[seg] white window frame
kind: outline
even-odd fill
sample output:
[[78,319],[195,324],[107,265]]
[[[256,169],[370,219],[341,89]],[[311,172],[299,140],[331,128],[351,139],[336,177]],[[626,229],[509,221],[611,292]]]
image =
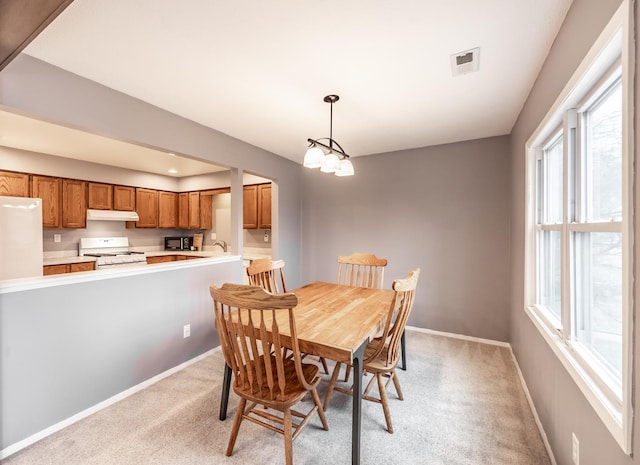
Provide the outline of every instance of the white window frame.
[[[633,351],[632,347],[633,311],[633,168],[633,126],[634,78],[633,5],[630,0],[623,0],[621,5],[529,140],[526,145],[526,177],[525,298],[524,309],[624,452],[631,455],[633,418],[632,397]],[[567,154],[569,144],[580,143],[580,135],[568,137],[568,131],[576,128],[576,113],[574,109],[585,105],[601,81],[618,60],[622,68],[622,209],[623,221],[612,224],[590,224],[574,223],[571,214],[572,206],[568,204],[568,189],[576,187],[564,184],[563,225],[559,227],[562,235],[562,290],[568,290],[571,286],[565,282],[570,275],[570,257],[569,236],[573,231],[622,232],[622,299],[623,303],[622,316],[622,383],[618,384],[602,370],[596,357],[587,350],[583,350],[580,343],[572,340],[571,297],[567,291],[562,293],[561,322],[548,310],[537,304],[537,256],[537,232],[542,228],[537,224],[536,177],[537,163],[542,149],[561,129],[565,135],[564,174],[570,167]],[[542,229],[556,229],[547,224]]]

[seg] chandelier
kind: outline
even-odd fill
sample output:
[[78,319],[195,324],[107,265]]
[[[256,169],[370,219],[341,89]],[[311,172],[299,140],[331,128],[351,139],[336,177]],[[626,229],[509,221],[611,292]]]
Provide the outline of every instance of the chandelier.
[[[309,168],[320,168],[321,171],[327,173],[333,173],[337,176],[354,176],[354,169],[349,157],[338,143],[332,137],[332,124],[333,104],[339,100],[339,95],[328,95],[324,98],[324,102],[330,103],[331,107],[330,114],[330,138],[308,139],[309,147],[304,157],[303,166]],[[319,141],[328,141],[328,144]]]

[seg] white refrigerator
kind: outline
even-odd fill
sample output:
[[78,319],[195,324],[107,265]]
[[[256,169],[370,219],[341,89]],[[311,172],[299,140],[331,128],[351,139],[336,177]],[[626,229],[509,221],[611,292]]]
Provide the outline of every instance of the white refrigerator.
[[31,198],[0,196],[0,280],[31,277],[39,277],[43,275],[43,235],[41,198]]

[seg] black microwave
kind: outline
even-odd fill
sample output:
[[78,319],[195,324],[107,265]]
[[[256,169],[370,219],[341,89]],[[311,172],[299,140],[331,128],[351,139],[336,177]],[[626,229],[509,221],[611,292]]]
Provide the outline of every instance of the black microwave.
[[193,245],[193,236],[187,236],[183,237],[164,237],[164,250],[190,250]]

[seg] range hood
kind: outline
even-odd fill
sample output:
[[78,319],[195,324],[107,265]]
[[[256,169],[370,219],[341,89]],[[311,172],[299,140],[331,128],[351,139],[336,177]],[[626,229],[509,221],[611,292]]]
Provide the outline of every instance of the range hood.
[[136,212],[132,211],[101,210],[87,209],[87,220],[117,221],[139,221],[139,216]]

